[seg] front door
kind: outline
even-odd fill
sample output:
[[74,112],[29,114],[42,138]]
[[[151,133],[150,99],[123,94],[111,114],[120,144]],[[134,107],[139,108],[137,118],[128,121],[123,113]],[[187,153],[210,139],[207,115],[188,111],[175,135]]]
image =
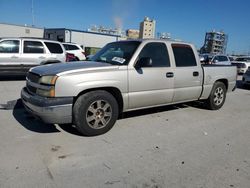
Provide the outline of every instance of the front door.
[[22,68],[23,68],[20,61],[20,40],[13,40],[5,39],[7,40],[2,40],[0,43],[0,74],[18,74],[22,73]]
[[165,43],[157,42],[150,42],[145,45],[138,56],[137,61],[135,67],[130,67],[128,71],[129,84],[128,89],[129,87],[129,109],[133,109],[165,104],[172,102],[173,94],[173,80],[172,69],[170,65],[170,62],[167,47]]

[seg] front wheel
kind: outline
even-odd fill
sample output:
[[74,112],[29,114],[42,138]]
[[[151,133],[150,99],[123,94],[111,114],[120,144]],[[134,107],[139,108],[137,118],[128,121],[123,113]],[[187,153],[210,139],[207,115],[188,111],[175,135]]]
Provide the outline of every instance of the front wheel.
[[97,91],[92,91],[82,95],[77,99],[74,105],[73,110],[73,115],[77,130],[84,135],[89,136],[93,136],[103,134],[110,130],[112,128],[118,117],[118,105],[116,100],[113,95],[106,91],[100,90],[95,90]]
[[214,86],[213,87],[209,97],[206,101],[206,105],[208,109],[212,110],[216,110],[221,108],[223,105],[225,101],[226,97],[226,88],[224,83],[220,82],[215,82]]

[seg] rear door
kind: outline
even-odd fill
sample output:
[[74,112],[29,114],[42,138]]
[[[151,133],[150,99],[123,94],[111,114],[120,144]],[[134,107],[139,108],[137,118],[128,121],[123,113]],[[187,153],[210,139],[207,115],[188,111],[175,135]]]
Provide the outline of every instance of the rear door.
[[173,51],[173,55],[175,63],[174,74],[174,95],[173,102],[181,102],[193,100],[198,99],[201,93],[202,89],[202,84],[203,74],[202,69],[200,64],[197,64],[198,60],[198,56],[196,58],[193,50],[195,49],[189,45],[183,44],[174,44],[174,42],[171,46]]
[[2,40],[0,43],[0,68],[1,74],[18,74],[22,73],[22,66],[20,62],[20,40],[16,39],[5,39],[7,40]]
[[46,52],[43,43],[39,41],[27,40],[23,40],[23,44],[22,53],[21,57],[23,66],[24,67],[24,71],[26,72],[32,67],[40,65],[45,59],[46,57]]
[[141,59],[150,58],[152,61],[152,66],[144,65],[143,64],[138,68],[130,67],[128,71],[129,87],[129,108],[131,109],[140,108],[171,103],[173,98],[173,82],[174,80],[172,76],[173,71],[170,63],[168,51],[166,44],[162,42],[151,42],[144,45],[137,58],[136,62],[139,63]]

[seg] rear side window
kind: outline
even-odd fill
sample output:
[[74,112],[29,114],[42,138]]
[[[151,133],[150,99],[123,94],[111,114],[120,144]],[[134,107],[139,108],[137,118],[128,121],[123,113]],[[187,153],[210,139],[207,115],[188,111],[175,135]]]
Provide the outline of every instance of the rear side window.
[[225,56],[218,56],[218,58],[219,62],[226,61],[228,61],[228,58]]
[[182,67],[195,66],[197,65],[195,57],[192,49],[189,45],[177,44],[172,44],[172,47],[175,59],[176,67]]
[[19,53],[19,44],[20,44],[19,40],[6,40],[1,42],[0,43],[0,53]]
[[140,60],[142,58],[151,58],[152,60],[152,67],[169,67],[170,65],[169,57],[168,52],[168,51],[165,44],[164,43],[154,42],[152,43],[150,43],[146,44],[140,53],[139,56]]
[[60,44],[51,42],[45,42],[45,44],[49,50],[51,52],[49,53],[62,54],[63,52],[63,50]]
[[44,47],[42,43],[37,41],[24,41],[24,48],[23,53],[44,53]]
[[75,45],[63,44],[66,50],[78,50],[81,49],[76,46]]

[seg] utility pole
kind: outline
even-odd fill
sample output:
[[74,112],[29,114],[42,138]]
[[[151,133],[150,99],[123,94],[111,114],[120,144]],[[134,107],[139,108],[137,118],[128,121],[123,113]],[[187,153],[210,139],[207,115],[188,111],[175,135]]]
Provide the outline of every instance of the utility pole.
[[33,0],[31,0],[31,6],[32,20],[32,26],[34,26],[34,4]]

